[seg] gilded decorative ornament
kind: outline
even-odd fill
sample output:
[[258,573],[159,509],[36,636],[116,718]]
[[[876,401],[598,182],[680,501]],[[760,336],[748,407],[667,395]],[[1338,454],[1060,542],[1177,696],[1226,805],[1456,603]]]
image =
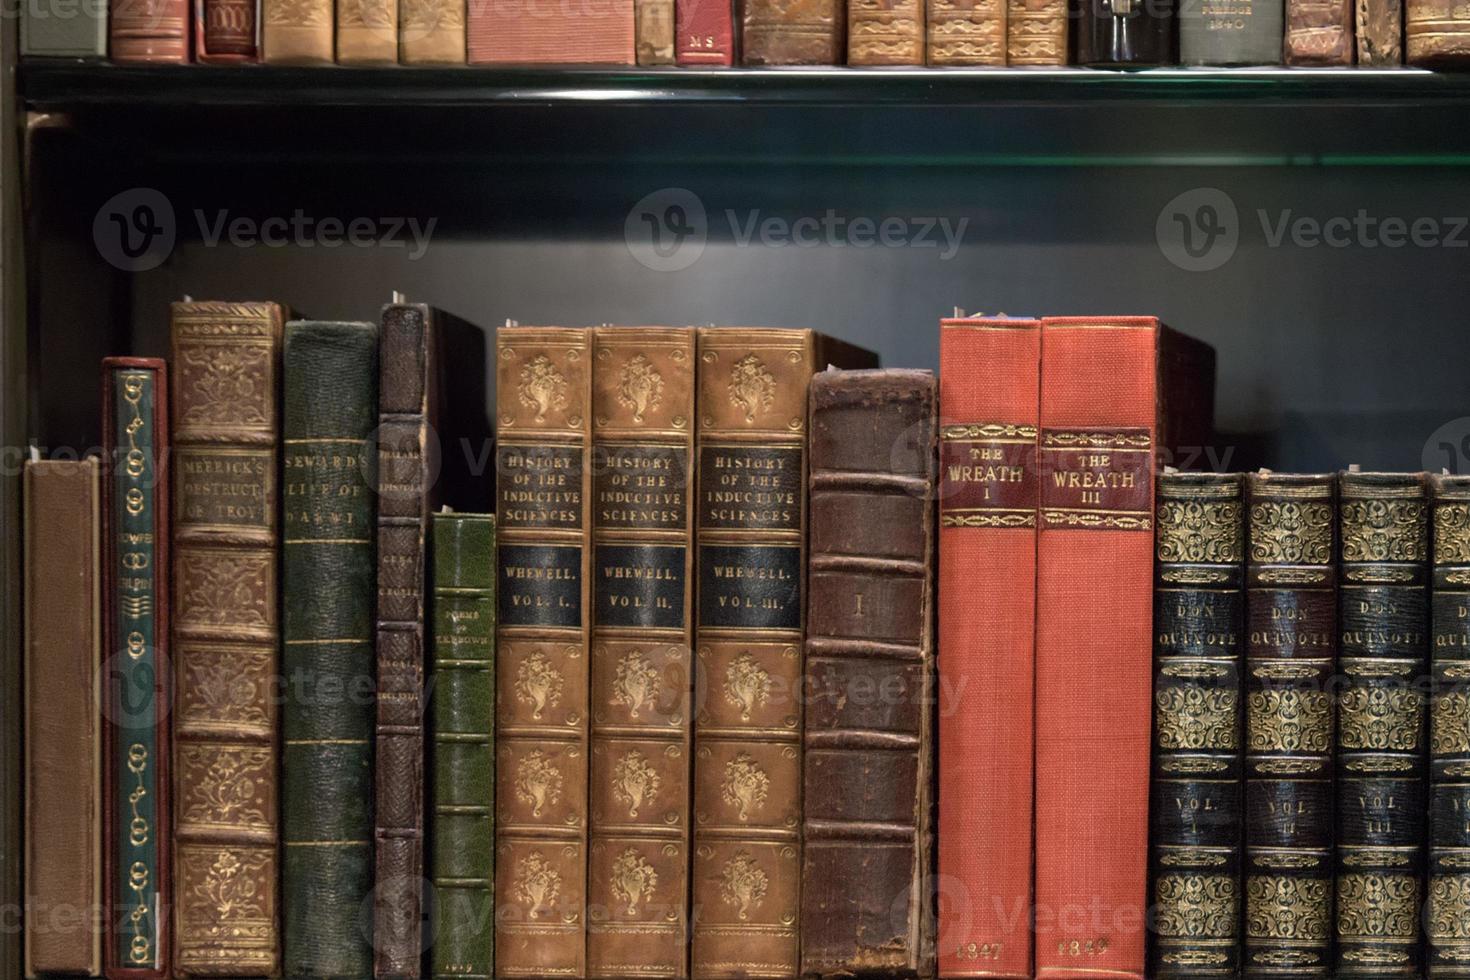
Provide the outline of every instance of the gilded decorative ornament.
[[1237,745],[1237,696],[1235,691],[1218,688],[1207,689],[1192,685],[1160,688],[1155,694],[1156,720],[1159,747],[1165,749],[1234,749]]
[[1414,939],[1418,934],[1418,882],[1416,877],[1405,874],[1354,874],[1339,875],[1337,902],[1337,934],[1345,940],[1385,938]]
[[264,413],[270,401],[272,354],[267,345],[231,345],[191,345],[180,352],[178,386],[193,396],[176,400],[182,409],[181,425],[256,426],[270,422]]
[[215,626],[248,626],[265,627],[273,623],[273,614],[265,602],[273,563],[270,557],[195,550],[180,556],[176,581],[182,583],[179,603],[179,619],[185,623]]
[[1470,753],[1470,697],[1464,691],[1454,690],[1435,699],[1431,710],[1431,753],[1436,756],[1455,755]]
[[616,763],[613,769],[613,792],[616,800],[629,808],[629,819],[636,819],[640,808],[647,803],[652,803],[661,785],[661,778],[641,751],[633,749]]
[[630,718],[637,719],[644,708],[653,709],[658,683],[658,673],[652,662],[639,651],[634,650],[622,657],[617,665],[614,679],[612,703],[627,707]]
[[1249,750],[1255,752],[1265,751],[1319,753],[1328,750],[1331,734],[1331,705],[1326,691],[1301,690],[1290,688],[1273,688],[1250,692],[1248,699],[1248,718],[1247,723]]
[[728,386],[728,393],[733,405],[743,411],[747,423],[753,422],[758,414],[767,411],[773,406],[776,386],[775,378],[760,359],[755,354],[748,354],[733,365]]
[[768,877],[748,852],[739,849],[724,865],[721,875],[721,897],[725,903],[738,908],[738,918],[743,921],[747,920],[751,910],[759,907],[768,889]]
[[741,721],[748,722],[756,708],[768,703],[773,686],[769,673],[749,654],[745,653],[736,658],[726,669],[724,691],[727,702],[740,709]]
[[1343,693],[1339,705],[1340,743],[1343,748],[1412,751],[1418,747],[1418,736],[1423,717],[1423,699],[1420,693],[1407,687],[1353,687]]
[[1230,938],[1235,935],[1238,912],[1238,897],[1235,878],[1227,875],[1165,875],[1156,880],[1155,891],[1157,906],[1157,931],[1161,937],[1178,938]]
[[1167,500],[1159,502],[1157,513],[1157,554],[1159,562],[1234,563],[1242,560],[1242,508],[1238,501],[1211,502]]
[[1431,940],[1436,942],[1453,941],[1470,941],[1470,875],[1433,875],[1430,879],[1428,902],[1427,931]]
[[529,906],[527,914],[529,919],[535,919],[550,911],[559,896],[561,875],[545,858],[540,851],[534,851],[518,859],[515,886],[516,897]]
[[1328,900],[1328,882],[1323,879],[1249,875],[1246,884],[1246,931],[1249,938],[1318,941],[1328,938],[1331,913]]
[[1405,499],[1386,500],[1370,499],[1344,501],[1341,508],[1343,532],[1342,545],[1342,559],[1349,562],[1380,561],[1422,561],[1426,556],[1428,543],[1425,522],[1425,505],[1422,501]]
[[532,817],[541,817],[545,808],[556,803],[560,799],[563,786],[563,776],[557,767],[552,764],[549,757],[540,750],[532,750],[523,757],[518,765],[515,781],[517,798],[523,803],[532,806]]
[[626,904],[626,915],[636,916],[639,902],[651,898],[658,883],[658,876],[655,869],[641,856],[635,848],[628,847],[615,860],[612,867],[611,882],[614,896]]
[[643,423],[645,413],[657,407],[661,400],[665,380],[645,355],[638,354],[625,363],[619,378],[618,395],[619,403],[633,411],[633,422]]
[[1262,564],[1330,564],[1332,556],[1332,507],[1326,503],[1287,501],[1256,502],[1251,509],[1250,549],[1252,562]]
[[223,923],[262,919],[265,915],[260,899],[258,874],[266,868],[268,857],[261,853],[240,853],[227,849],[220,849],[205,874],[193,886],[191,898],[209,909],[211,917]]
[[[234,825],[267,826],[272,823],[258,803],[256,779],[268,776],[273,760],[270,751],[262,748],[217,748],[205,745],[185,746],[181,752],[185,771],[195,777],[185,781],[188,788],[187,801],[183,819],[190,823],[213,825],[229,824]],[[210,756],[207,769],[199,775],[196,766]]]
[[522,405],[536,410],[535,422],[544,422],[548,412],[565,409],[568,404],[566,393],[568,385],[564,376],[556,367],[550,358],[543,354],[538,354],[522,367],[519,376],[518,396]]
[[753,812],[759,809],[767,799],[770,781],[768,776],[748,753],[742,752],[726,763],[722,785],[722,798],[728,804],[737,808],[739,821],[745,822]]
[[564,684],[563,677],[544,654],[537,652],[524,659],[518,668],[514,688],[517,699],[532,708],[532,719],[541,721],[547,708],[555,708],[560,702]]

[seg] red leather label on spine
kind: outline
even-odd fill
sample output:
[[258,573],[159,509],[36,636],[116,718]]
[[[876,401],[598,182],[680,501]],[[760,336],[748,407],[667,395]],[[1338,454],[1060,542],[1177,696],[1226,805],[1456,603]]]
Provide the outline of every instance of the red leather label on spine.
[[942,527],[1036,527],[1037,474],[1036,427],[997,423],[944,425],[940,445],[941,468],[940,505]]
[[712,65],[727,66],[734,64],[733,25],[733,10],[730,0],[676,0],[676,63],[682,66]]
[[1043,528],[1074,528],[1104,530],[1150,531],[1152,524],[1152,438],[1147,428],[1099,430],[1087,429],[1049,430],[1042,432],[1040,458],[1042,472],[1041,517]]

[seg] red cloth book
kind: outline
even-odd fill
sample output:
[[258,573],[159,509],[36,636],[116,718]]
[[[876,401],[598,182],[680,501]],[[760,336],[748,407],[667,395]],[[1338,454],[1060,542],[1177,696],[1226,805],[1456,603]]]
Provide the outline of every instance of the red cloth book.
[[468,64],[576,64],[635,65],[635,33],[634,0],[466,0],[467,52]]
[[1038,320],[976,317],[940,322],[940,399],[939,672],[939,964],[942,977],[1031,977],[1033,675],[1035,639],[1038,408],[1041,332]]
[[1036,728],[1036,977],[1040,980],[1143,977],[1150,761],[1154,479],[1157,461],[1188,464],[1186,448],[1208,444],[1214,352],[1147,317],[1109,318],[1046,318],[1042,328],[1040,435],[1040,517],[1037,537]]

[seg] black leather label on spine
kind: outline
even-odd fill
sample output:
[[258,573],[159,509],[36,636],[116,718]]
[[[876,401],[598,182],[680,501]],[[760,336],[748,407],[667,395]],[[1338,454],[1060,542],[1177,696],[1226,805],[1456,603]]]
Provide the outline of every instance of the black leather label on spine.
[[1470,848],[1470,783],[1460,783],[1434,785],[1430,802],[1431,841],[1432,847],[1453,848]]
[[1340,785],[1338,845],[1354,847],[1408,847],[1420,845],[1424,822],[1425,806],[1423,781],[1418,778],[1374,778],[1354,778]]
[[1235,656],[1239,649],[1244,595],[1237,589],[1229,591],[1162,588],[1156,592],[1155,615],[1155,642],[1157,655],[1215,657]]
[[1333,815],[1330,779],[1253,779],[1248,781],[1246,799],[1246,823],[1248,843],[1252,847],[1275,848],[1325,849],[1331,847]]
[[598,444],[593,451],[593,478],[597,528],[602,529],[681,531],[685,529],[688,508],[689,460],[686,448],[674,446],[626,446]]
[[1436,591],[1432,598],[1432,656],[1450,658],[1470,657],[1470,596],[1463,592],[1446,592]]
[[681,629],[685,626],[684,608],[686,548],[682,546],[603,544],[595,548],[595,573],[596,621],[599,626]]
[[1239,818],[1241,811],[1241,782],[1233,780],[1216,780],[1156,778],[1153,790],[1154,835],[1157,841],[1173,846],[1193,846],[1238,848]]
[[1334,655],[1336,646],[1336,600],[1333,590],[1253,589],[1248,607],[1248,656],[1326,658]]
[[498,522],[501,529],[522,528],[540,528],[580,530],[583,525],[582,475],[584,462],[583,450],[578,447],[550,445],[501,445],[497,451]]
[[1340,599],[1340,614],[1342,626],[1341,657],[1361,656],[1423,658],[1426,643],[1425,628],[1428,616],[1426,590],[1421,587],[1370,586],[1343,589]]
[[570,545],[527,545],[502,543],[499,548],[499,622],[503,625],[580,629],[582,625],[582,547]]
[[701,449],[699,460],[699,527],[705,529],[787,530],[800,531],[802,527],[802,448],[706,446]]
[[801,547],[781,545],[703,545],[699,550],[699,602],[701,627],[788,630],[801,630]]

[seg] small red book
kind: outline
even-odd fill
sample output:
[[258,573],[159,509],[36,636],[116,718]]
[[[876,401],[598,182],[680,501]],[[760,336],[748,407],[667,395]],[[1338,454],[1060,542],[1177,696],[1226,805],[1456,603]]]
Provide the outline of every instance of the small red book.
[[1208,442],[1213,394],[1213,350],[1165,327],[1154,317],[1045,318],[1042,333],[1039,464],[1041,483],[1037,553],[1036,712],[1036,977],[1040,980],[1143,978],[1150,759],[1154,485],[1156,466],[1171,462],[1186,468]]
[[735,60],[734,12],[732,0],[676,0],[676,64],[687,67],[714,66],[732,66]]
[[941,466],[938,594],[940,651],[938,692],[939,740],[939,964],[942,977],[1031,977],[1032,731],[1038,471],[1036,466],[1041,332],[1038,320],[976,317],[942,320],[940,336],[940,444]]

